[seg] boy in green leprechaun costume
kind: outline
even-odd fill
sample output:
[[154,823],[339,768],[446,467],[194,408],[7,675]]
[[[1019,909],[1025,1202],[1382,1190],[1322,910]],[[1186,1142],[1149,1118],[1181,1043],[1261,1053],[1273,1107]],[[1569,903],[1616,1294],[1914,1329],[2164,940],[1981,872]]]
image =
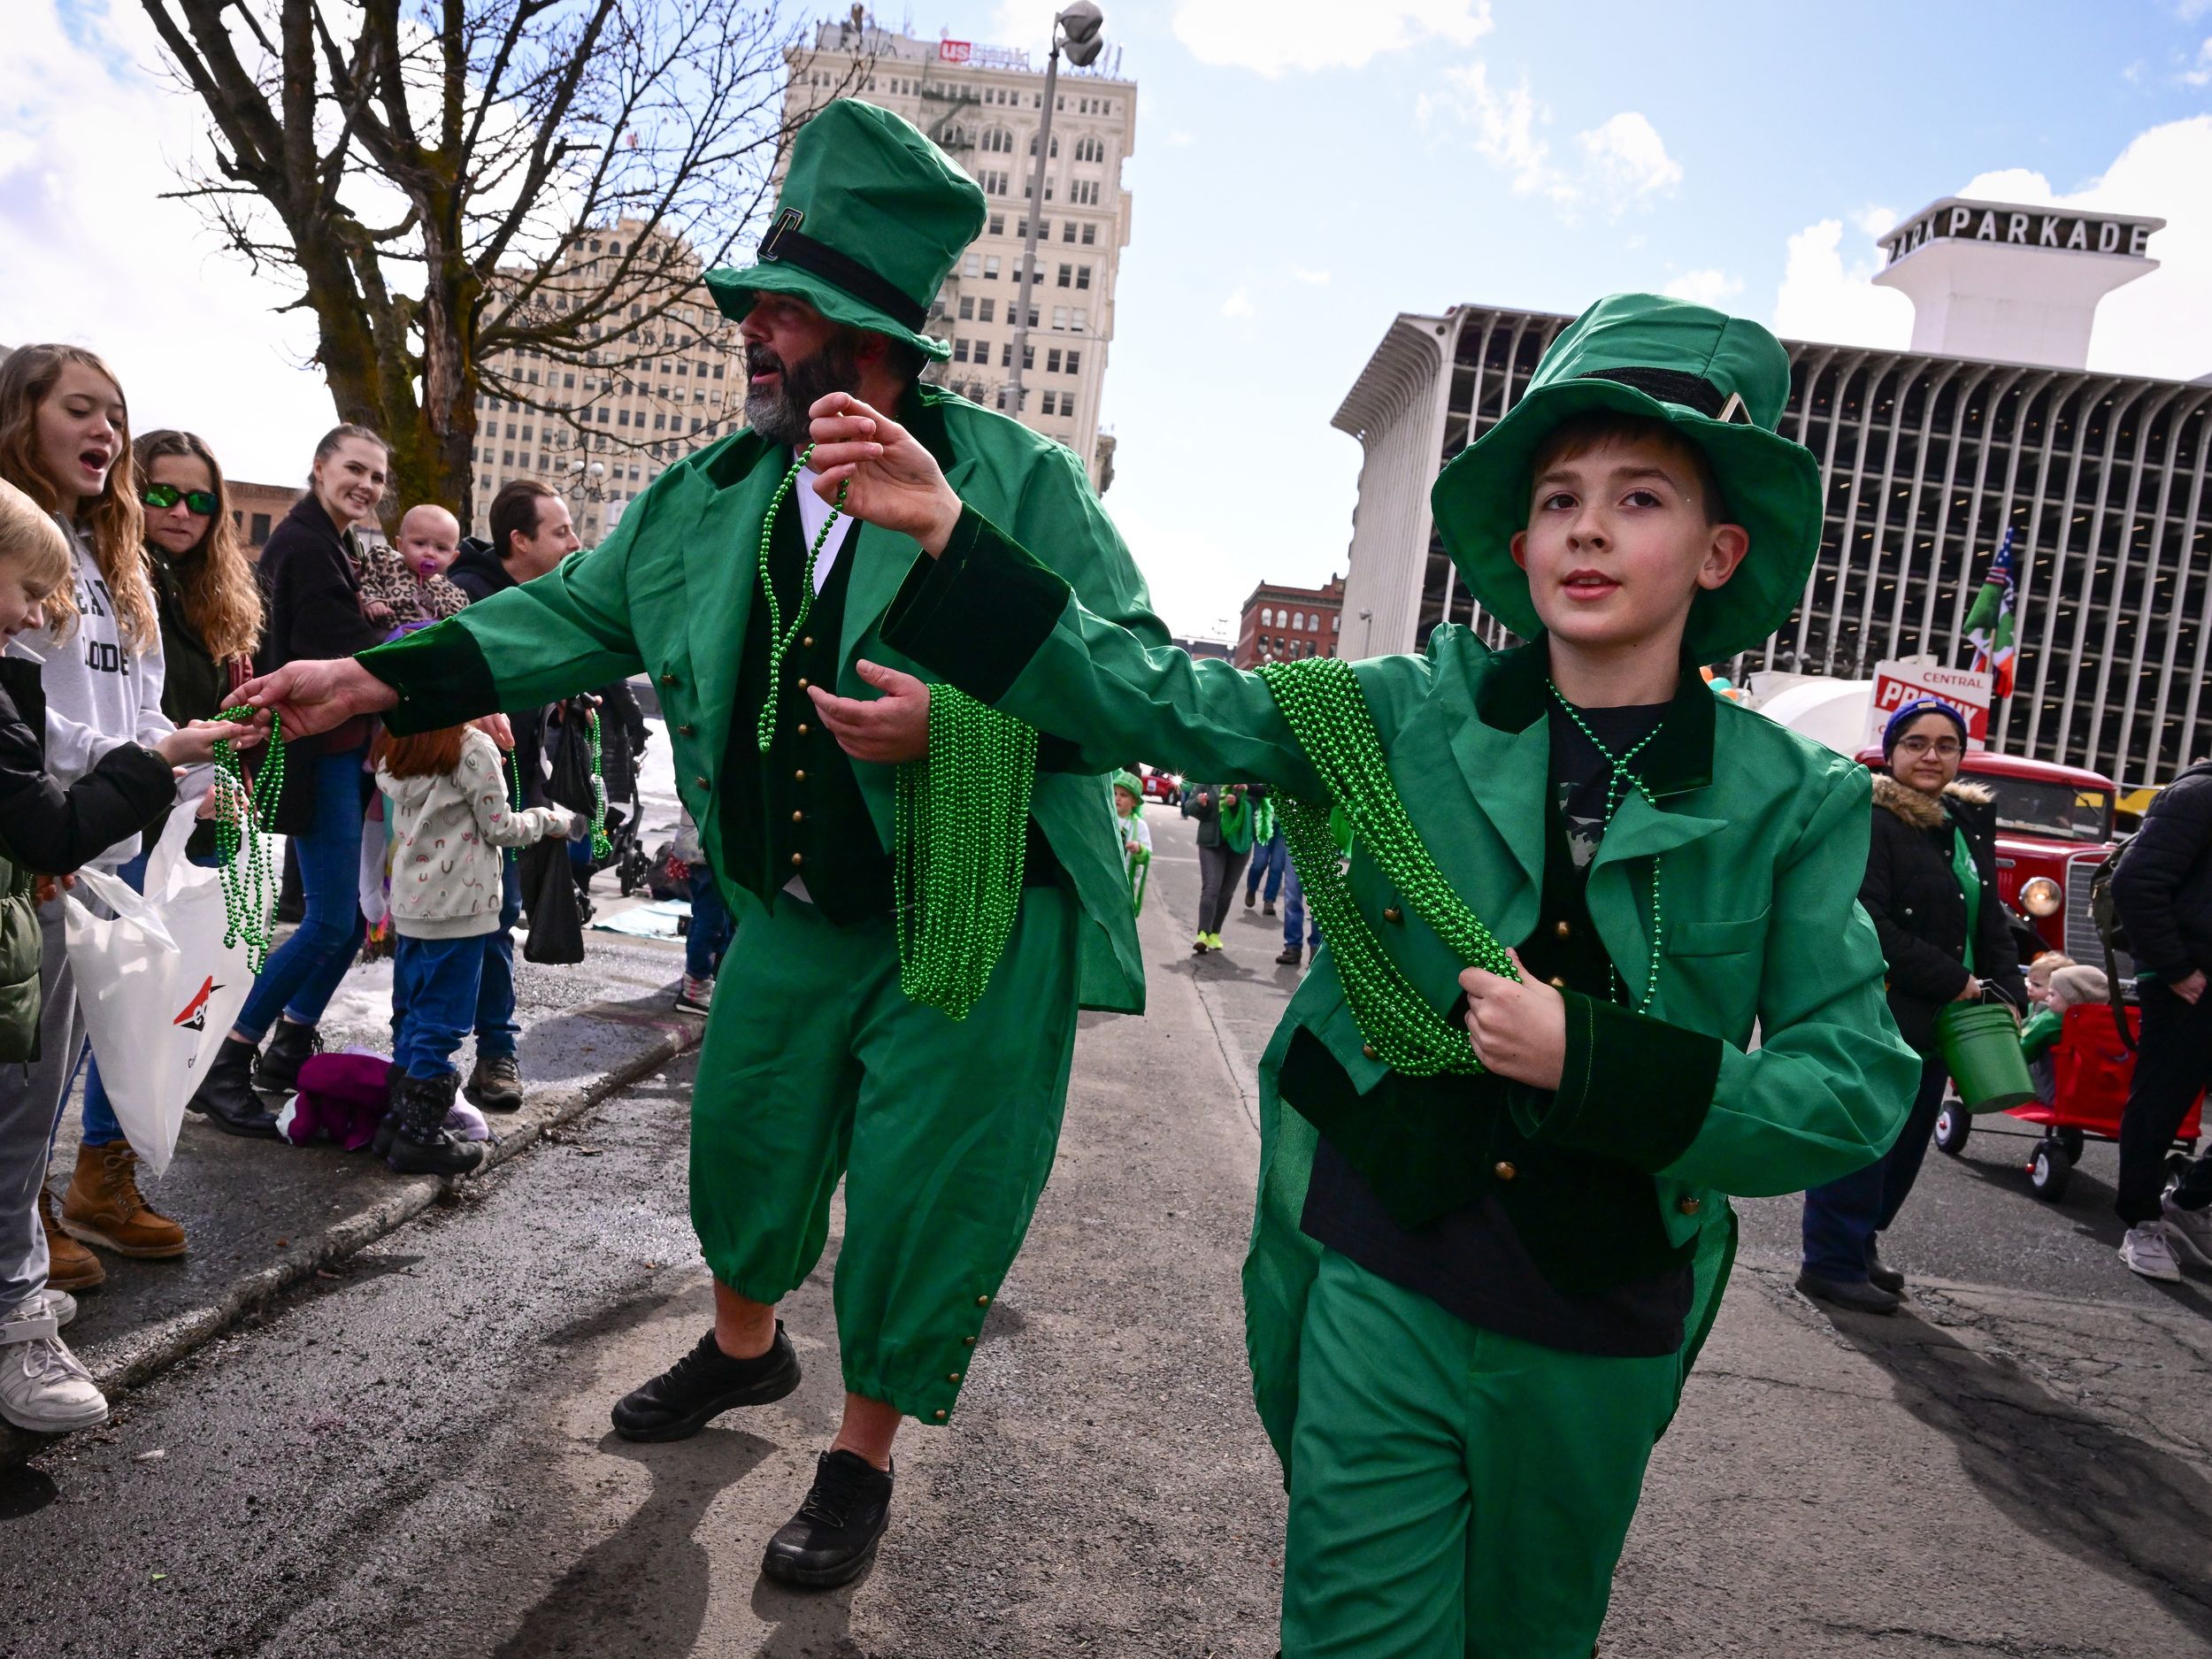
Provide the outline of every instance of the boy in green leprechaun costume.
[[292,734],[372,710],[401,733],[546,702],[644,671],[657,681],[681,795],[739,926],[714,997],[693,1091],[692,1210],[716,1291],[716,1325],[688,1354],[614,1408],[618,1432],[641,1440],[689,1436],[723,1409],[777,1400],[797,1385],[799,1362],[774,1313],[824,1251],[832,1193],[844,1178],[848,1216],[833,1286],[848,1408],[804,1506],[769,1545],[764,1571],[789,1583],[822,1587],[856,1577],[873,1554],[888,1514],[892,1438],[902,1416],[947,1423],[993,1300],[1024,1235],[1056,1151],[1079,1006],[1139,1011],[1145,982],[1104,764],[948,690],[910,722],[879,722],[842,752],[807,701],[822,686],[860,698],[905,660],[880,637],[881,618],[917,555],[910,539],[845,518],[806,484],[807,408],[839,389],[891,406],[945,476],[1045,556],[1089,607],[1164,643],[1136,570],[1068,449],[915,377],[949,348],[922,334],[928,305],[986,217],[981,191],[917,129],[876,107],[838,100],[801,129],[759,263],[705,279],[747,346],[749,427],[670,468],[627,510],[614,534],[544,576],[354,662],[295,664],[246,688]]
[[[1855,896],[1868,852],[1870,782],[1863,770],[1709,692],[1696,665],[1751,648],[1783,621],[1803,587],[1818,541],[1822,496],[1812,457],[1773,431],[1788,390],[1786,354],[1759,326],[1656,296],[1600,301],[1555,340],[1517,406],[1442,472],[1432,500],[1443,541],[1478,600],[1529,643],[1494,653],[1462,626],[1439,626],[1424,656],[1274,664],[1254,673],[1186,656],[1096,612],[1046,564],[1058,550],[997,525],[898,425],[837,398],[816,405],[817,462],[856,516],[911,534],[926,549],[885,619],[886,644],[1039,730],[1210,775],[1270,784],[1325,941],[1262,1061],[1262,1187],[1245,1281],[1256,1398],[1290,1490],[1282,1632],[1284,1655],[1536,1659],[1591,1653],[1645,1468],[1717,1305],[1736,1237],[1726,1195],[1792,1193],[1870,1163],[1897,1134],[1917,1072],[1885,1008],[1881,950]],[[1355,826],[1348,872],[1326,828],[1334,804]],[[866,711],[815,695],[835,731]]]

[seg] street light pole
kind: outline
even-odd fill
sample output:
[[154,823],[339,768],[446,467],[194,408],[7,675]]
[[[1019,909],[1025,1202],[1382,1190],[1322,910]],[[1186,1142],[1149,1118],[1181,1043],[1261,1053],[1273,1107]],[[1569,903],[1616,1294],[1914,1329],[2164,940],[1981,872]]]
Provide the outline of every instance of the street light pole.
[[1025,359],[1027,353],[1036,251],[1043,222],[1046,176],[1050,155],[1051,129],[1056,98],[1057,65],[1064,45],[1071,62],[1080,66],[1093,62],[1102,49],[1102,14],[1092,0],[1078,0],[1054,19],[1030,190],[1011,353],[1011,415],[1018,421],[1023,413]]

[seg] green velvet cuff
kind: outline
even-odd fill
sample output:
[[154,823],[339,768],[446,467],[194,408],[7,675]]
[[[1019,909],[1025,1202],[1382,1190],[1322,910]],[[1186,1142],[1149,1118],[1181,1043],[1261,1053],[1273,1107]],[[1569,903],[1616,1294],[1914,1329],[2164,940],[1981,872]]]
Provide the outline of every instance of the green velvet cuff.
[[1672,1025],[1606,1001],[1570,991],[1563,994],[1566,1005],[1566,1050],[1561,1086],[1556,1091],[1514,1090],[1510,1106],[1524,1133],[1539,1142],[1599,1154],[1655,1173],[1673,1164],[1695,1139],[1711,1106],[1721,1068],[1723,1044],[1718,1038]]
[[381,716],[384,726],[396,735],[407,735],[455,725],[500,710],[500,701],[493,674],[476,639],[457,619],[451,618],[358,654],[355,660],[398,694],[399,704]]
[[1004,696],[1060,621],[1071,592],[1069,584],[972,508],[964,507],[952,538],[940,557],[919,557],[886,614],[881,631],[885,643],[984,703],[995,703]]

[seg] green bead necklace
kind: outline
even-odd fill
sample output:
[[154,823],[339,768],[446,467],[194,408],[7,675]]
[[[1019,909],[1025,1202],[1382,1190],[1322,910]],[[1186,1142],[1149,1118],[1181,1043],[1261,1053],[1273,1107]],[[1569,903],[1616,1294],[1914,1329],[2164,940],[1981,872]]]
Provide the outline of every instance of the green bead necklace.
[[[504,765],[509,786],[511,810],[518,815],[524,809],[525,796],[516,753],[511,749],[504,755]],[[518,860],[520,849],[511,847],[503,849],[505,860],[511,863]]]
[[590,827],[590,844],[593,859],[604,861],[611,855],[611,842],[605,827],[607,798],[602,764],[601,723],[597,710],[588,710],[587,715],[592,768],[593,808]]
[[[1521,976],[1505,948],[1450,886],[1419,837],[1390,778],[1379,733],[1352,666],[1341,658],[1315,657],[1264,665],[1257,672],[1333,798],[1349,813],[1357,840],[1408,904],[1463,961],[1517,982]],[[1480,1072],[1468,1034],[1434,1009],[1392,960],[1353,901],[1347,865],[1329,826],[1329,808],[1284,795],[1279,803],[1286,842],[1362,1032],[1378,1056],[1408,1077]]]
[[815,446],[810,443],[797,457],[773,495],[763,525],[757,553],[758,579],[767,604],[770,630],[768,684],[757,724],[757,748],[764,755],[772,746],[780,703],[780,671],[785,657],[808,618],[815,595],[814,574],[818,556],[841,514],[849,482],[841,482],[835,505],[809,549],[803,573],[801,589],[789,628],[782,627],[780,606],[770,572],[770,548],[780,511],[810,459]]
[[927,757],[898,765],[895,791],[893,866],[902,991],[910,1000],[963,1020],[984,992],[1016,920],[1021,896],[1030,804],[1036,772],[1038,741],[1035,730],[942,683],[931,686]]
[[[219,740],[214,748],[217,843],[226,918],[225,949],[245,941],[250,967],[258,975],[266,959],[272,944],[271,911],[280,885],[273,872],[273,832],[268,823],[282,789],[286,752],[278,714],[270,710],[270,730],[257,787],[249,781],[234,743]],[[256,710],[242,707],[222,711],[213,718],[228,721],[251,720]]]
[[[1624,754],[1617,756],[1594,733],[1581,713],[1548,677],[1547,682],[1556,702],[1609,767],[1603,826],[1609,830],[1617,807],[1631,787],[1655,809],[1656,802],[1650,789],[1629,765],[1659,734],[1664,725],[1663,718]],[[1646,985],[1636,1011],[1647,1012],[1655,994],[1663,939],[1659,856],[1654,854],[1651,862],[1649,952]],[[1620,986],[1618,972],[1609,963],[1609,975],[1615,995]]]

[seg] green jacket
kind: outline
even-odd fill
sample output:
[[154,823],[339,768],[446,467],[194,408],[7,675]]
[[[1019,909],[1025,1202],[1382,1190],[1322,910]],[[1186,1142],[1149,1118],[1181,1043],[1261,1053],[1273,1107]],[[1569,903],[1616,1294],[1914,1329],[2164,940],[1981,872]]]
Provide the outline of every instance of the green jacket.
[[[535,580],[477,603],[447,621],[362,655],[362,662],[402,694],[388,721],[398,732],[449,724],[492,710],[533,707],[645,671],[654,676],[669,731],[680,795],[710,851],[724,845],[718,783],[727,746],[741,643],[758,588],[756,559],[766,510],[791,458],[747,431],[732,435],[671,467],[630,506],[609,539]],[[934,387],[916,387],[898,412],[960,490],[1035,545],[1049,549],[1053,569],[1100,614],[1122,619],[1149,644],[1165,645],[1166,630],[1149,614],[1145,584],[1071,451],[1003,417]],[[1119,762],[1102,758],[1093,772],[1041,772],[1031,810],[1071,879],[1091,926],[1083,931],[1079,984],[1083,1006],[1141,1012],[1145,981],[1106,774]],[[918,554],[913,540],[862,524],[849,537],[841,557],[852,559],[836,689],[845,697],[873,697],[854,666],[861,658],[939,679],[884,642],[879,624]],[[883,844],[892,841],[895,769],[856,761],[853,767]],[[737,914],[755,902],[723,874],[718,882]],[[972,637],[969,648],[984,660],[997,660],[995,642]]]
[[[1866,1165],[1895,1139],[1912,1099],[1920,1064],[1899,1036],[1884,1002],[1882,951],[1856,896],[1869,847],[1870,781],[1864,769],[1705,690],[1693,677],[1640,766],[1658,804],[1632,793],[1621,804],[1587,874],[1589,915],[1635,1002],[1649,964],[1649,856],[1663,854],[1662,967],[1648,1015],[1570,992],[1566,1087],[1518,1091],[1514,1114],[1532,1140],[1624,1159],[1651,1172],[1666,1234],[1678,1247],[1701,1239],[1701,1282],[1725,1270],[1726,1194],[1778,1195],[1823,1183]],[[1195,776],[1245,778],[1314,802],[1328,796],[1262,680],[1220,660],[1196,661],[1094,613],[978,512],[967,513],[945,557],[912,572],[886,629],[896,647],[1018,718],[1112,753],[1143,753]],[[1494,654],[1463,627],[1442,626],[1424,655],[1376,657],[1355,664],[1400,797],[1444,876],[1502,941],[1520,941],[1536,926],[1543,872],[1549,741],[1543,646]],[[1462,961],[1411,911],[1356,841],[1350,868],[1354,898],[1390,956],[1441,1014],[1456,1001]],[[1294,1030],[1310,1031],[1365,1094],[1388,1071],[1366,1045],[1325,945],[1287,1010],[1269,1056],[1277,1064]],[[1263,1274],[1270,1248],[1294,1255],[1311,1136],[1286,1121],[1263,1150],[1263,1201],[1253,1254]],[[964,660],[958,641],[982,633],[1002,646],[998,666]],[[1255,1362],[1271,1429],[1287,1423],[1270,1404],[1259,1309],[1255,1309]]]

